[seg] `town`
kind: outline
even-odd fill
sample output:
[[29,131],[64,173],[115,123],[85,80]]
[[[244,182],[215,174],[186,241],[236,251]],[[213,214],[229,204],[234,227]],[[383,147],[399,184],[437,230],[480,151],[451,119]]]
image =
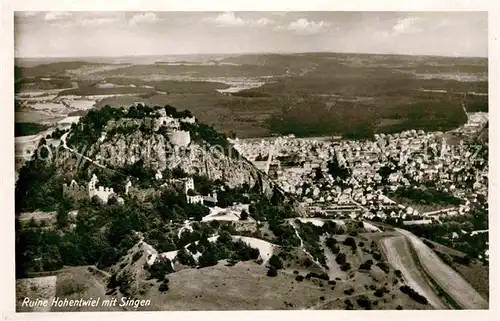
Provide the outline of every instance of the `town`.
[[[239,153],[254,163],[256,167],[267,173],[285,192],[295,195],[299,200],[307,216],[314,217],[347,218],[399,222],[406,226],[436,223],[470,213],[472,206],[484,206],[483,201],[487,198],[488,176],[487,147],[466,142],[481,132],[487,124],[487,113],[468,113],[468,123],[450,132],[425,132],[421,130],[411,130],[390,134],[375,134],[373,140],[341,140],[337,137],[297,138],[291,136],[256,139],[235,139],[231,141]],[[420,199],[423,193],[419,187],[439,194],[435,197],[445,198],[449,204],[426,204]],[[488,230],[461,231],[465,234],[474,235]],[[487,249],[483,256],[489,257]],[[416,203],[414,198],[420,198]],[[459,237],[454,233],[453,238]]]

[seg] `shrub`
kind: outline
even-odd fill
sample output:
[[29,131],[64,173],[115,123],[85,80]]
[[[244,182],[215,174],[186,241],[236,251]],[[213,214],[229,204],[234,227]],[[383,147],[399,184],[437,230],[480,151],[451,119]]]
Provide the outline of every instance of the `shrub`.
[[113,273],[109,279],[108,282],[107,287],[108,289],[112,289],[116,288],[119,285],[117,281],[117,274],[115,273]]
[[304,278],[302,275],[297,275],[295,279],[296,281],[301,282],[305,279]]
[[267,274],[268,277],[276,277],[278,273],[277,269],[273,267],[272,267],[268,269]]
[[135,253],[134,254],[132,258],[132,262],[136,262],[143,254],[143,253],[142,249],[141,251],[139,251]]
[[375,265],[377,266],[387,274],[390,270],[388,265],[384,262],[379,262]]
[[431,248],[435,248],[435,245],[431,242],[425,239],[423,241],[425,245],[426,245]]
[[471,261],[470,257],[466,255],[467,256],[462,257],[456,256],[453,257],[453,260],[458,263],[464,265],[468,265],[472,262]]
[[161,283],[159,287],[159,291],[164,292],[168,291],[169,289],[169,284],[168,286],[169,280],[169,279],[165,278],[167,279],[164,279],[162,283]]
[[341,270],[344,271],[348,271],[351,267],[350,263],[346,263],[341,265]]
[[349,246],[353,247],[354,246],[356,245],[355,241],[352,237],[348,237],[344,240],[343,244]]
[[417,302],[423,304],[428,304],[428,303],[427,299],[423,296],[421,295],[410,287],[406,285],[400,287],[401,292],[405,293],[406,294],[411,298]]
[[329,249],[331,250],[333,254],[338,254],[340,251],[340,247],[338,245],[334,245]]
[[73,294],[81,294],[87,289],[86,285],[77,281],[73,279],[69,279],[61,285],[61,293],[65,296],[69,296]]
[[353,288],[349,288],[349,289],[344,290],[344,294],[348,295],[352,295],[355,291]]
[[321,273],[310,272],[306,275],[306,279],[310,279],[312,277],[319,279],[321,279],[327,281],[329,280],[329,275],[323,272]]
[[117,276],[116,280],[119,286],[120,292],[125,295],[128,296],[132,293],[130,293],[131,286],[133,282],[132,276],[130,272],[131,271],[124,271],[118,276]]
[[165,275],[174,272],[171,262],[168,258],[159,258],[155,260],[155,261],[148,269],[151,278],[155,278],[159,280],[163,280],[165,277]]
[[372,265],[373,265],[373,261],[372,260],[368,260],[366,261],[360,265],[359,269],[368,270],[370,270]]
[[346,257],[345,253],[340,252],[340,253],[337,254],[336,259],[335,259],[338,264],[341,265],[345,264],[346,262]]
[[370,310],[372,305],[370,300],[366,297],[364,296],[360,296],[362,297],[358,298],[356,302],[357,302],[359,306],[366,309],[366,310]]

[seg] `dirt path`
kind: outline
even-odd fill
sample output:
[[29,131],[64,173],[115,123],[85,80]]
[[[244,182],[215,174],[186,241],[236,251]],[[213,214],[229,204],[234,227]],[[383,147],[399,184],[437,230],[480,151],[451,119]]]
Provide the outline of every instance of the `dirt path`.
[[327,272],[326,270],[320,262],[315,259],[305,248],[304,246],[304,242],[299,233],[296,226],[295,225],[292,221],[289,221],[289,223],[294,229],[296,236],[299,238],[300,242],[300,247],[307,256],[319,267],[324,271]]
[[78,166],[79,166],[83,165],[82,160],[83,159],[101,168],[114,172],[114,173],[123,174],[118,171],[115,170],[107,167],[95,161],[79,152],[75,149],[73,149],[67,146],[67,144],[66,140],[69,133],[69,132],[65,133],[61,136],[62,147],[73,153],[77,156],[77,162]]
[[421,265],[427,274],[431,276],[434,281],[461,307],[465,309],[488,309],[489,304],[463,277],[440,259],[435,252],[426,245],[416,236],[410,232],[405,230],[396,228],[396,231],[400,233],[410,241],[411,245],[414,249]]

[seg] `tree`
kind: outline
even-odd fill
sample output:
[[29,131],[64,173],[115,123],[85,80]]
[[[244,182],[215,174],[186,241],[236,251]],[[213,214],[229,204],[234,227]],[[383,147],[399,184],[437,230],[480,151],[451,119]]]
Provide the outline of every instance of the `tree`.
[[160,246],[159,246],[162,252],[166,252],[176,250],[176,247],[174,243],[169,239],[165,239],[164,241],[160,243]]
[[276,269],[282,269],[283,267],[283,266],[282,262],[278,256],[274,255],[272,255],[269,260],[269,264],[270,266],[275,268]]
[[64,228],[68,226],[68,211],[67,207],[60,205],[58,208],[57,213],[56,220],[58,228]]
[[185,248],[181,248],[178,252],[176,257],[179,262],[180,263],[187,266],[192,266],[192,267],[196,265],[196,263],[192,255],[191,255],[187,252]]
[[337,242],[337,240],[331,237],[328,237],[326,240],[325,245],[326,243],[327,247],[332,248]]
[[241,213],[240,218],[240,220],[247,220],[249,215],[248,214],[244,209]]
[[178,115],[177,114],[177,112],[176,108],[169,105],[165,105],[164,107],[167,115],[174,116]]
[[202,267],[206,267],[215,265],[218,263],[218,259],[216,255],[215,250],[212,245],[210,247],[206,249],[199,259],[199,266]]
[[348,246],[352,246],[350,247],[353,248],[353,249],[357,247],[355,240],[351,237],[347,237],[344,241],[343,244]]
[[228,231],[221,231],[218,238],[218,242],[225,244],[227,244],[231,242],[232,240],[232,238]]

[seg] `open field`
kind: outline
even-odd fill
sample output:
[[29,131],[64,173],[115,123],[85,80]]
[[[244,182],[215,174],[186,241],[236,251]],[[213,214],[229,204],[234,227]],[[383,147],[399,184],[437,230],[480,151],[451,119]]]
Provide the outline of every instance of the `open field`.
[[[95,270],[89,270],[89,267],[85,266],[64,269],[57,275],[56,292],[56,296],[61,298],[74,299],[80,300],[80,298],[87,299],[91,298],[95,299],[100,298],[100,301],[112,298],[112,296],[106,294],[107,290],[106,285],[106,278]],[[50,312],[79,312],[102,311],[123,311],[122,307],[104,307],[102,306],[98,308],[94,307],[71,307],[53,307]]]
[[33,307],[23,306],[23,301],[27,298],[33,301],[37,299],[44,300],[49,300],[49,303],[56,295],[56,286],[57,276],[45,276],[41,277],[20,279],[16,280],[16,312],[46,312],[50,311],[50,306]]
[[32,220],[33,220],[38,223],[43,222],[45,222],[46,225],[50,225],[55,224],[56,220],[56,212],[44,212],[36,211],[38,212],[22,213],[19,216],[19,220],[21,224],[26,224]]

